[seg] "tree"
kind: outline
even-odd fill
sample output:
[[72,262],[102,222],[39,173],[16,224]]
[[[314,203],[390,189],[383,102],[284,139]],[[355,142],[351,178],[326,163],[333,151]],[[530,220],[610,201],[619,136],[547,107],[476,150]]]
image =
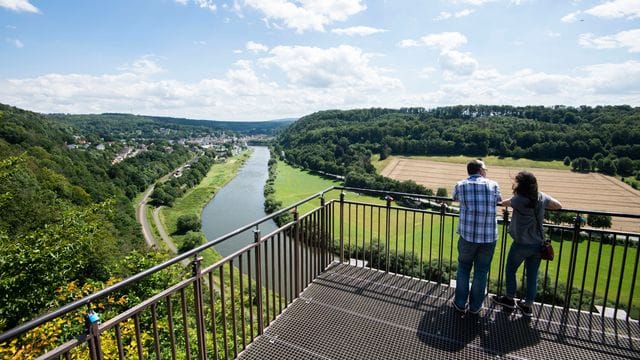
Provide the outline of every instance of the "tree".
[[201,222],[197,215],[193,214],[189,214],[185,215],[181,215],[177,220],[176,227],[177,228],[176,232],[179,234],[185,234],[190,231],[200,231],[201,227]]
[[565,166],[569,166],[571,165],[571,161],[570,157],[566,156],[565,157],[563,161],[563,163]]
[[609,158],[603,160],[601,169],[600,170],[604,173],[612,176],[616,174],[617,170],[615,163]]
[[204,236],[199,232],[192,231],[188,231],[183,239],[183,241],[179,249],[179,253],[183,253],[195,248],[200,245],[204,243]]
[[632,160],[628,157],[621,157],[623,158],[619,158],[616,164],[617,173],[622,176],[629,176],[633,175],[634,169],[634,165]]
[[575,159],[574,159],[571,164],[573,170],[576,171],[584,171],[588,172],[591,168],[591,163],[588,158],[580,157]]
[[587,217],[587,224],[590,226],[597,228],[610,228],[612,224],[612,221],[611,216],[606,215],[602,215],[590,214]]
[[384,145],[380,153],[380,160],[384,160],[389,156],[391,152],[391,148],[389,146],[385,145]]

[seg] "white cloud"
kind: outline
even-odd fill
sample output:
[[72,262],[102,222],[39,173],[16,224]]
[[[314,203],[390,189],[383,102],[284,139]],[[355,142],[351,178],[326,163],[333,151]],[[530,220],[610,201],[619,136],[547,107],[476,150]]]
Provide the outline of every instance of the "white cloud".
[[[274,50],[264,59],[253,61],[242,60],[237,62],[222,76],[189,83],[171,79],[154,80],[145,75],[128,71],[96,76],[84,74],[47,74],[32,78],[0,80],[0,98],[7,103],[33,111],[80,113],[120,112],[211,119],[263,119],[299,116],[320,110],[334,108],[350,108],[420,106],[439,106],[475,103],[484,104],[535,105],[579,105],[626,104],[640,107],[640,61],[596,64],[575,69],[570,75],[523,69],[515,72],[502,74],[494,69],[476,69],[472,76],[424,83],[439,84],[438,87],[417,92],[408,92],[397,79],[384,76],[385,70],[372,66],[369,61],[369,55],[356,48],[336,48],[322,49],[305,47]],[[278,83],[256,69],[269,70],[269,67],[286,70],[299,76]],[[312,80],[304,77],[311,76],[309,67],[318,66],[327,86],[304,85]],[[418,70],[421,75],[437,80],[438,70],[431,68]],[[344,61],[349,69],[343,71],[335,64]],[[299,57],[312,54],[316,59]]]
[[583,81],[587,88],[596,93],[617,93],[621,94],[626,93],[634,93],[638,96],[640,96],[637,90],[640,83],[640,62],[631,60],[623,63],[612,63],[592,65],[583,67],[579,69],[588,74]]
[[447,50],[454,49],[462,45],[467,43],[467,37],[458,32],[444,32],[442,33],[438,33],[426,35],[417,40],[409,39],[403,40],[398,43],[398,46],[404,48],[408,47],[427,46],[437,48],[443,50]]
[[266,46],[262,44],[251,41],[248,41],[246,45],[246,49],[255,53],[260,52],[264,52],[269,50],[270,49]]
[[8,38],[4,39],[9,43],[17,48],[23,48],[24,46],[24,44],[19,39],[15,39]]
[[424,36],[420,39],[424,45],[441,49],[454,49],[462,45],[467,43],[467,37],[458,32],[442,32],[444,33],[432,34]]
[[4,7],[17,12],[22,12],[39,13],[39,9],[31,4],[29,0],[0,0],[0,7]]
[[387,30],[376,28],[365,26],[353,26],[355,27],[331,29],[331,32],[339,35],[356,36],[366,36],[387,31]]
[[570,13],[561,18],[561,21],[567,23],[573,23],[577,21],[578,21],[578,15],[582,12],[580,11],[575,11],[577,12]]
[[164,71],[160,65],[156,61],[156,57],[152,55],[146,55],[136,60],[131,64],[126,64],[118,69],[135,74],[140,75],[146,76],[158,74]]
[[437,69],[432,67],[426,67],[420,70],[418,75],[419,77],[427,79],[432,77],[437,71]]
[[546,32],[546,34],[548,37],[557,38],[555,37],[560,37],[561,34],[557,32],[554,32],[550,30]]
[[446,20],[452,18],[460,18],[468,16],[475,12],[475,10],[469,9],[464,9],[464,10],[457,12],[453,13],[447,12],[441,12],[434,20],[438,21],[442,20]]
[[351,16],[365,10],[366,6],[362,4],[362,0],[325,0],[321,1],[309,0],[299,0],[295,1],[281,0],[245,0],[245,4],[263,13],[268,20],[278,21],[282,22],[285,27],[294,29],[300,33],[310,30],[323,31],[326,25],[339,21],[343,21],[347,19]]
[[282,70],[290,83],[298,86],[324,88],[355,88],[372,90],[376,88],[396,89],[402,86],[399,80],[392,78],[383,75],[384,69],[374,67],[369,64],[371,55],[364,53],[360,49],[350,46],[342,45],[337,47],[324,49],[316,47],[298,46],[277,46],[270,51],[270,56],[261,60],[262,64],[269,67],[275,67]]
[[511,80],[506,82],[504,86],[505,90],[512,90],[518,92],[523,92],[529,95],[550,95],[557,94],[568,91],[577,85],[575,80],[566,75],[556,74],[548,74],[543,72],[535,73],[529,70],[526,70],[515,73]]
[[620,18],[624,17],[628,19],[640,18],[640,1],[636,0],[612,0],[614,1],[609,1],[586,10],[584,12],[597,17],[610,18]]
[[450,78],[457,76],[467,76],[473,74],[478,67],[478,61],[472,57],[470,53],[465,53],[455,50],[457,48],[467,43],[467,37],[458,32],[445,32],[426,35],[417,40],[410,39],[402,40],[397,46],[405,48],[409,47],[426,46],[440,50],[438,61],[441,67],[445,72],[445,77]]
[[298,47],[279,46],[272,49],[261,58],[254,61],[240,60],[233,64],[223,76],[189,83],[173,79],[158,79],[156,75],[160,68],[151,56],[146,56],[120,68],[117,73],[94,76],[86,74],[47,74],[33,78],[0,80],[0,99],[16,106],[42,112],[93,113],[106,112],[129,112],[154,115],[177,116],[210,119],[262,119],[299,116],[326,108],[356,108],[384,104],[399,107],[403,104],[395,101],[405,91],[402,83],[397,79],[386,75],[388,70],[371,65],[371,60],[375,55],[365,53],[360,49],[348,46],[332,48]]
[[440,55],[438,59],[439,63],[444,70],[450,74],[460,76],[465,76],[473,74],[478,67],[478,62],[468,53],[464,53],[453,50],[444,50]]
[[581,46],[589,48],[602,49],[628,48],[628,52],[633,53],[640,52],[640,29],[632,29],[634,30],[623,31],[613,35],[597,37],[591,33],[580,34],[578,42]]
[[[194,4],[195,4],[201,8],[209,10],[213,12],[217,11],[217,7],[214,0],[193,0]],[[186,5],[188,4],[190,0],[174,0],[175,2],[180,4],[182,5]]]
[[417,47],[421,45],[418,41],[411,39],[406,39],[400,41],[397,46],[402,48]]
[[440,12],[440,14],[435,18],[433,19],[436,21],[446,20],[452,18],[453,16],[453,14],[449,12]]
[[194,0],[195,3],[201,8],[209,10],[213,12],[216,11],[217,8],[215,2],[212,0]]
[[481,6],[488,3],[498,1],[496,0],[449,0],[447,1],[453,4],[467,4],[477,6]]

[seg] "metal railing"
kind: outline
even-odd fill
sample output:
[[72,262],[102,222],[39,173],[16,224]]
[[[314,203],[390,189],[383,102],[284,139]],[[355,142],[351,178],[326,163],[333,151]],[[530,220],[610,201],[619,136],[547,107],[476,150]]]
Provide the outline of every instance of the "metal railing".
[[[339,187],[332,187],[121,282],[1,334],[0,347],[23,346],[29,333],[68,316],[86,315],[86,309],[162,270],[179,264],[183,259],[192,259],[191,276],[100,323],[88,316],[86,331],[56,347],[35,347],[43,359],[58,358],[121,358],[219,359],[235,357],[269,325],[333,261],[349,262],[353,265],[441,283],[452,286],[457,262],[456,231],[458,216],[447,204],[451,199],[447,198]],[[545,227],[556,249],[556,259],[541,266],[541,279],[537,301],[564,309],[582,309],[586,313],[597,313],[604,317],[611,309],[612,315],[628,322],[638,318],[640,297],[638,233],[620,232],[582,227],[581,215],[591,214],[640,219],[640,215],[571,210],[577,213],[573,225],[549,225]],[[499,222],[499,238],[490,275],[489,292],[499,293],[503,290],[505,257],[510,242],[507,232],[509,213],[505,210]],[[253,232],[254,242],[203,269],[201,255],[204,250],[247,232]],[[268,234],[261,234],[260,224],[291,210],[294,220]],[[393,198],[425,199],[441,204],[435,209],[420,209],[393,205]],[[347,200],[347,194],[367,194],[385,198],[376,204]],[[297,209],[318,200],[320,204],[300,217]],[[325,195],[340,190],[336,199],[326,200]]]

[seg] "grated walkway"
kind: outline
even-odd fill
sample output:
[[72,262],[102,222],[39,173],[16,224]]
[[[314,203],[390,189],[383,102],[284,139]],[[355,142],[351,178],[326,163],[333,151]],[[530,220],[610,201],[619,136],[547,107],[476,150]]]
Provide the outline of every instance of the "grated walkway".
[[575,311],[563,312],[561,308],[537,307],[533,312],[540,315],[529,320],[516,312],[508,313],[486,301],[480,316],[458,315],[450,305],[454,288],[367,269],[336,263],[323,273],[265,330],[264,335],[255,339],[238,358],[245,359],[467,359],[477,358],[542,359],[556,358],[571,359],[625,359],[640,358],[640,325],[636,322],[615,321]]

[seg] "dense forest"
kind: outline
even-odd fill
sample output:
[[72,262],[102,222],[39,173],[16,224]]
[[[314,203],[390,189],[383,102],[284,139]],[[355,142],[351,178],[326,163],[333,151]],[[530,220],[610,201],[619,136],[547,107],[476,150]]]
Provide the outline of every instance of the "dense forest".
[[568,107],[562,106],[549,107],[535,106],[520,107],[478,105],[446,107],[432,109],[416,108],[390,109],[376,108],[342,111],[338,110],[322,111],[303,117],[278,136],[277,150],[289,162],[314,170],[345,176],[347,185],[406,190],[376,175],[370,161],[373,154],[380,154],[381,160],[390,155],[464,155],[481,157],[489,155],[540,160],[560,160],[578,171],[598,171],[611,175],[638,176],[640,169],[640,109],[627,106]]
[[160,135],[167,139],[176,139],[192,137],[202,137],[208,135],[219,135],[223,133],[243,135],[253,135],[260,134],[271,135],[290,124],[292,120],[288,119],[257,122],[241,122],[198,120],[180,118],[148,116],[114,113],[104,114],[86,114],[80,115],[58,114],[46,115],[51,119],[75,127],[87,136],[112,141],[131,138],[136,136],[142,138],[155,138]]
[[[215,130],[200,126],[173,124],[174,132],[152,131],[153,137],[141,138],[146,129],[158,129],[162,127],[152,120],[123,118],[118,116],[100,116],[97,120],[39,114],[0,104],[0,332],[62,304],[59,299],[69,295],[58,292],[71,284],[78,285],[104,283],[136,273],[166,259],[167,255],[152,252],[147,249],[136,221],[132,199],[162,176],[200,154],[199,160],[193,163],[192,176],[184,176],[185,181],[207,172],[212,160],[200,148],[169,142],[175,134],[214,134]],[[130,298],[142,298],[165,286],[165,279],[160,278],[147,288],[133,289]],[[105,133],[116,134],[121,140],[100,149],[95,146],[68,146],[93,139],[107,145]],[[118,162],[113,162],[114,157],[126,146],[145,150]]]

